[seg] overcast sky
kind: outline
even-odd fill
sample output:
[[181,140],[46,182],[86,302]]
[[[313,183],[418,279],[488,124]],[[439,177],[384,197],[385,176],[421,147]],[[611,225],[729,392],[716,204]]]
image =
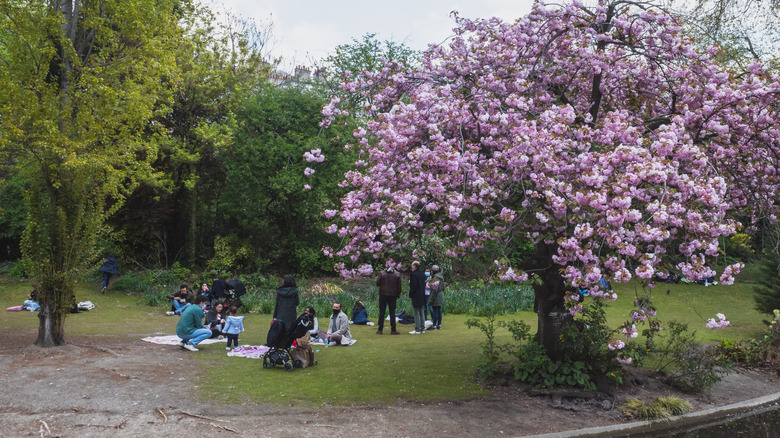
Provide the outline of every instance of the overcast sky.
[[282,66],[301,65],[312,65],[314,60],[320,60],[332,52],[337,45],[351,43],[353,38],[360,40],[365,33],[375,33],[380,41],[390,40],[418,50],[424,50],[429,43],[439,43],[451,36],[454,23],[449,14],[455,9],[465,18],[489,18],[495,16],[511,21],[529,12],[533,0],[410,0],[380,1],[358,0],[309,1],[287,0],[203,0],[207,5],[210,1],[214,9],[227,8],[244,17],[251,18],[260,26],[272,22],[275,41],[271,55],[275,57],[283,56]]

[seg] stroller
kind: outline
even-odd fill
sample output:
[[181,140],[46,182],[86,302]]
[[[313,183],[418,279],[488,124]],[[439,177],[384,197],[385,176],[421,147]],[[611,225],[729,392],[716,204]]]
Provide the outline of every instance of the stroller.
[[304,313],[297,318],[288,329],[285,322],[280,320],[274,321],[269,330],[267,337],[267,346],[271,348],[263,356],[263,368],[270,368],[279,365],[283,365],[285,371],[291,371],[294,367],[294,362],[290,352],[290,348],[294,340],[304,336],[309,330],[313,328],[313,319],[310,314]]

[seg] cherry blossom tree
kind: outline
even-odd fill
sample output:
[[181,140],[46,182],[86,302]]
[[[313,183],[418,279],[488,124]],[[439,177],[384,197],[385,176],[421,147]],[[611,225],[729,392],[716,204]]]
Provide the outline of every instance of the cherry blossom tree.
[[[592,9],[575,2],[561,7],[537,4],[529,15],[509,24],[496,19],[474,21],[457,17],[456,37],[446,46],[428,48],[420,67],[410,72],[391,62],[381,72],[348,79],[343,88],[366,97],[362,112],[372,117],[354,133],[361,158],[342,184],[350,189],[338,211],[325,211],[326,216],[338,219],[328,230],[343,238],[341,248],[323,248],[326,253],[350,263],[337,263],[337,270],[347,277],[372,273],[372,264],[400,251],[417,235],[448,235],[452,244],[446,254],[456,259],[494,240],[507,247],[518,239],[532,239],[537,254],[527,266],[511,266],[506,257],[495,261],[501,280],[532,281],[539,308],[537,337],[553,358],[559,354],[559,331],[581,308],[576,289],[588,289],[591,296],[614,301],[618,296],[600,286],[600,279],[621,283],[636,279],[648,295],[655,277],[676,270],[693,280],[714,276],[711,259],[719,254],[719,240],[760,217],[774,219],[773,202],[780,187],[778,164],[780,157],[780,81],[767,75],[757,61],[746,72],[726,72],[713,61],[717,47],[700,54],[681,32],[681,24],[666,11],[647,2],[602,1]],[[627,339],[637,336],[634,323],[655,315],[646,295],[636,297],[636,310],[621,328]],[[335,99],[323,109],[325,127],[348,111]],[[731,284],[741,265],[726,266],[719,280]]]

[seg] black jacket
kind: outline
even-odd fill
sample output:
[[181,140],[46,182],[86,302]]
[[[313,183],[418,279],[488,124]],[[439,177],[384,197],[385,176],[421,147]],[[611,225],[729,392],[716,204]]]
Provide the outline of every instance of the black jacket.
[[413,307],[421,307],[425,306],[425,286],[426,278],[424,273],[421,270],[417,269],[411,273],[410,280],[410,289],[409,294]]
[[295,287],[279,287],[277,290],[277,294],[273,318],[284,321],[288,327],[297,319],[297,307],[300,303],[299,300],[298,289]]

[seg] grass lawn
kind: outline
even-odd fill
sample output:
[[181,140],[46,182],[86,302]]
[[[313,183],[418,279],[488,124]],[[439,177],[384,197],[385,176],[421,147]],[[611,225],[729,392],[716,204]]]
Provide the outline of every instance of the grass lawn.
[[[314,405],[327,404],[374,404],[391,403],[399,399],[421,401],[464,399],[488,394],[475,380],[475,368],[481,353],[479,345],[485,338],[479,330],[465,327],[466,315],[446,315],[446,305],[442,330],[419,335],[407,335],[413,327],[399,324],[400,336],[375,335],[376,326],[350,326],[357,343],[354,347],[330,347],[314,346],[318,366],[286,372],[279,368],[264,370],[260,360],[226,357],[224,344],[206,345],[190,356],[199,362],[203,398],[219,403],[266,402]],[[653,297],[660,318],[665,322],[673,320],[688,322],[702,342],[716,342],[725,337],[734,340],[751,337],[765,329],[760,320],[769,318],[753,310],[752,285],[739,283],[733,286],[666,285],[659,284]],[[125,338],[129,342],[139,342],[142,337],[159,334],[174,334],[177,318],[164,315],[165,309],[140,305],[137,297],[112,291],[103,296],[96,285],[79,286],[77,297],[79,301],[89,300],[96,304],[95,310],[69,316],[66,321],[66,340],[74,336],[108,336]],[[0,328],[4,333],[25,332],[33,335],[37,332],[38,318],[28,312],[5,312],[0,321]],[[250,314],[245,317],[246,331],[239,337],[242,344],[263,345],[271,320],[270,315]],[[617,285],[619,298],[608,310],[610,323],[615,326],[626,320],[628,311],[633,307],[634,293],[630,285]],[[29,284],[4,280],[0,285],[0,304],[3,308],[21,304],[30,289]],[[704,327],[707,318],[715,317],[716,312],[723,312],[733,325],[724,329],[710,330]],[[498,319],[522,319],[535,329],[537,316],[532,312],[521,312]],[[498,344],[510,341],[510,335],[502,329],[497,335]],[[161,354],[166,354],[165,347],[161,346]]]

